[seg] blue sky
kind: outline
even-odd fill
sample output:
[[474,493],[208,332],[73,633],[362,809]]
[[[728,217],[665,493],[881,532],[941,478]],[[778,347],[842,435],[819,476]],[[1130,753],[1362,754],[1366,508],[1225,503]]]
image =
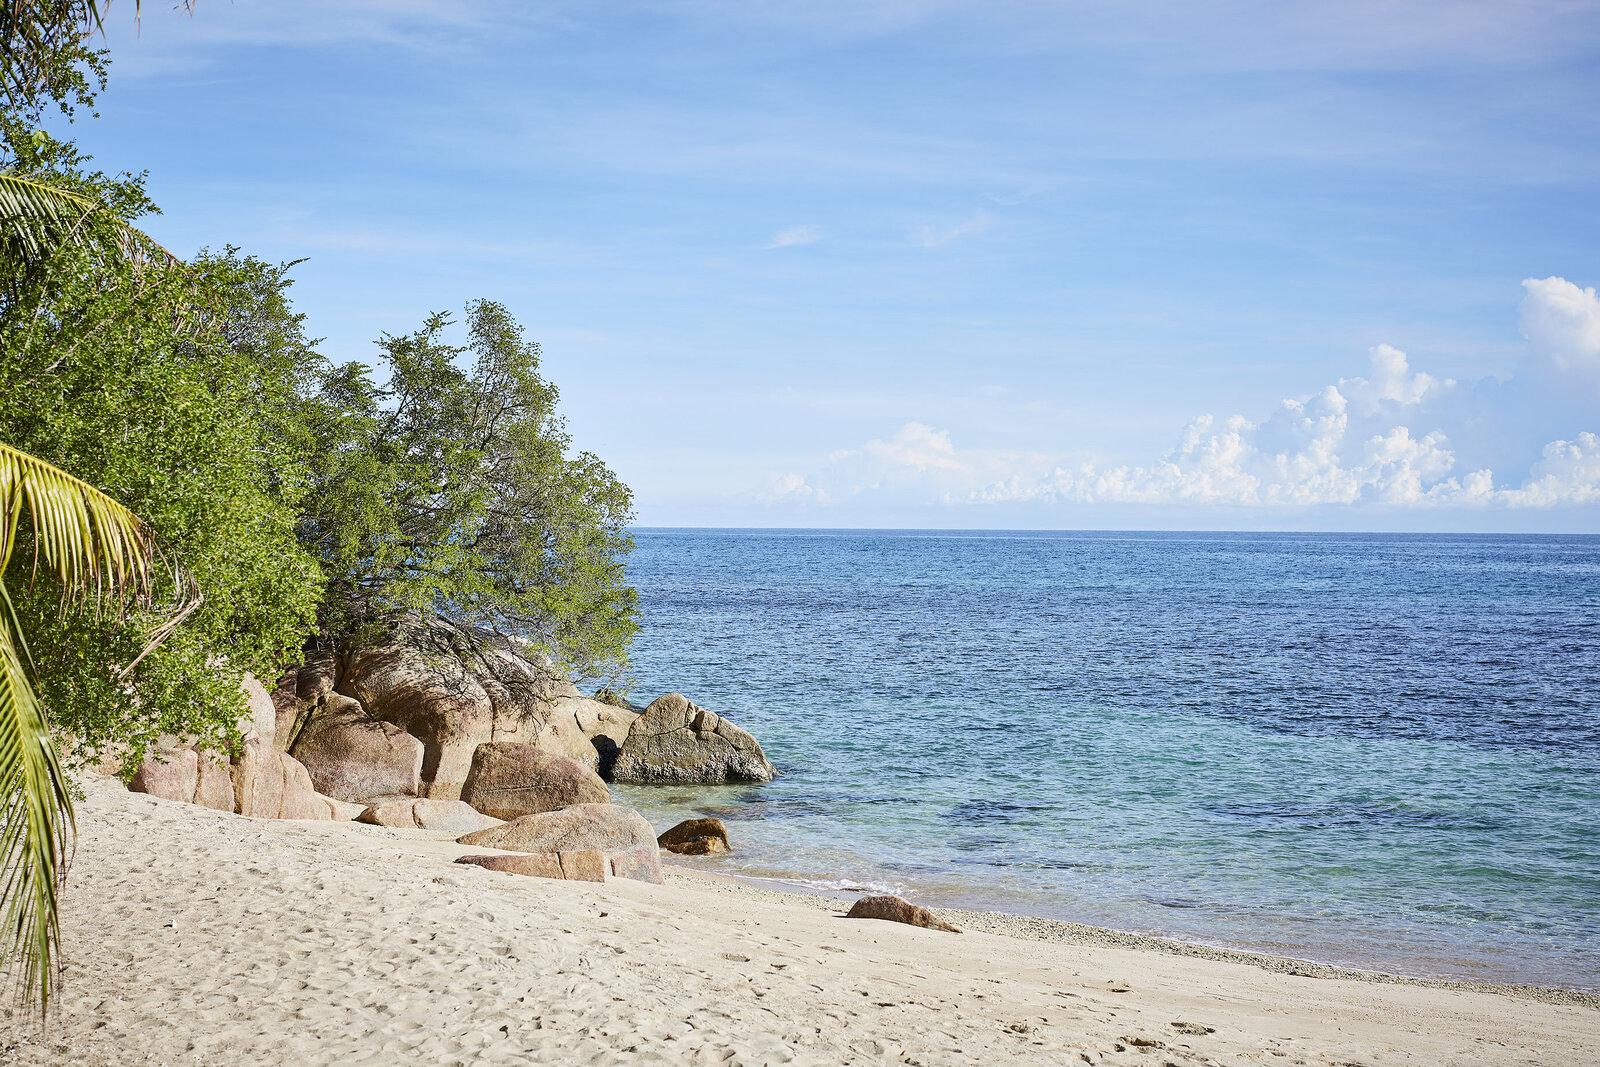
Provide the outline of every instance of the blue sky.
[[98,119],[75,133],[106,169],[145,169],[164,214],[148,228],[177,252],[232,243],[264,258],[301,258],[295,299],[333,359],[370,358],[374,339],[482,295],[505,302],[541,343],[577,443],[603,456],[634,489],[642,525],[1286,528],[1600,531],[1600,112],[1600,5],[1574,0],[1263,2],[763,2],[586,3],[201,0],[192,19],[149,3],[137,36],[130,6],[112,9],[112,79]]

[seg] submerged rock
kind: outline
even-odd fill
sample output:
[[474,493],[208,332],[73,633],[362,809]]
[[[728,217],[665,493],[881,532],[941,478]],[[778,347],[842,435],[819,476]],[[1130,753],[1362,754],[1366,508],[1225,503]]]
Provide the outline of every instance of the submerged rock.
[[705,855],[722,853],[730,851],[725,824],[718,818],[700,818],[683,821],[657,837],[658,846],[672,853],[683,855]]
[[532,745],[514,742],[490,742],[478,746],[460,798],[477,810],[500,819],[514,819],[524,815],[557,810],[577,804],[604,804],[610,802],[610,793],[605,784],[593,770],[573,759],[547,752]]
[[867,896],[859,899],[853,904],[846,917],[879,919],[903,923],[924,928],[955,933],[961,933],[960,929],[937,918],[926,908],[912,904],[898,896]]
[[651,703],[633,723],[612,764],[609,777],[612,781],[650,784],[667,783],[769,782],[777,773],[752,735],[716,714],[694,704],[680,694],[668,694]]

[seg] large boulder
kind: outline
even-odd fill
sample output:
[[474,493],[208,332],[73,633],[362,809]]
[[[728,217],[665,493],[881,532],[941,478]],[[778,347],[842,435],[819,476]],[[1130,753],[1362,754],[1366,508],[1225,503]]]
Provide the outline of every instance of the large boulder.
[[564,677],[526,654],[523,647],[489,631],[465,628],[435,617],[406,616],[382,639],[353,643],[346,649],[336,691],[359,701],[371,717],[396,724],[420,740],[425,748],[420,789],[429,798],[458,799],[479,744],[501,741],[524,743],[595,766],[602,750],[616,751],[637,715],[631,709],[613,706],[582,696]]
[[267,818],[330,820],[343,818],[341,809],[331,800],[318,794],[314,789],[308,771],[298,761],[257,738],[245,742],[232,762],[231,772],[236,814]]
[[424,748],[421,742],[397,725],[369,717],[358,701],[336,693],[324,694],[301,727],[289,753],[306,768],[317,791],[343,801],[365,803],[371,798],[401,794],[415,795],[420,791]]
[[652,784],[663,783],[769,782],[777,773],[752,735],[712,712],[694,704],[680,694],[668,694],[657,699],[634,721],[609,771],[611,781]]
[[230,812],[236,808],[229,766],[211,755],[168,734],[157,739],[129,782],[128,790]]
[[168,736],[159,739],[133,776],[128,787],[130,791],[196,804],[227,812],[235,811],[235,799],[229,766],[193,746],[181,744],[176,738]]
[[385,800],[368,806],[357,816],[356,821],[388,827],[413,828],[461,834],[501,825],[501,820],[483,814],[460,800],[441,800],[402,797]]
[[461,799],[482,813],[501,819],[514,819],[524,815],[556,810],[578,804],[604,804],[610,802],[610,794],[605,784],[593,770],[578,761],[518,742],[489,742],[478,746],[468,775],[461,792]]
[[458,839],[459,844],[529,853],[577,852],[594,850],[605,853],[615,875],[658,883],[662,881],[654,832],[647,821],[632,809],[610,804],[579,804],[556,811],[527,815],[502,825],[466,835]]

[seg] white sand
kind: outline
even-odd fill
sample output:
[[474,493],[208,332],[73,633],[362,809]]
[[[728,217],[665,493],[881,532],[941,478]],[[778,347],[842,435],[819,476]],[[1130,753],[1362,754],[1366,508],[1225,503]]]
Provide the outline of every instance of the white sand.
[[1045,942],[973,931],[955,935],[840,917],[812,901],[684,875],[661,887],[632,882],[560,883],[453,865],[466,849],[421,831],[249,819],[125,792],[113,780],[95,779],[79,811],[80,839],[64,913],[67,962],[59,1014],[45,1034],[14,1019],[0,1027],[0,1063],[99,1064],[903,1063],[1288,1064],[1600,1064],[1600,1010],[1479,990],[1298,976],[1240,963],[1139,949]]

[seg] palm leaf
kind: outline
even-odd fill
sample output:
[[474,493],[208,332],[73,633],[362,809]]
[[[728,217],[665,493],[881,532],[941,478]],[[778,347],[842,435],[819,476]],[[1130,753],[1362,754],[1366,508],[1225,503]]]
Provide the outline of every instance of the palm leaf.
[[0,832],[0,900],[4,907],[4,949],[20,985],[24,1005],[37,995],[41,1010],[47,1008],[55,982],[59,956],[58,890],[65,873],[75,822],[66,777],[55,750],[46,717],[29,682],[26,651],[8,591],[0,583],[0,810],[5,820]]
[[34,177],[7,170],[0,172],[0,243],[14,258],[24,262],[40,259],[65,243],[91,247],[109,245],[107,251],[115,257],[141,262],[151,258],[168,263],[176,262],[176,257],[141,231],[87,195]]
[[[5,821],[0,830],[0,903],[5,908],[6,956],[19,964],[24,1003],[38,995],[41,1008],[47,1008],[55,974],[59,936],[57,897],[73,826],[72,806],[44,711],[33,689],[25,640],[7,588],[0,581],[0,809]],[[0,579],[8,568],[22,532],[24,511],[32,525],[32,578],[42,569],[56,578],[65,601],[114,600],[120,605],[150,600],[163,559],[158,540],[144,522],[105,493],[43,461],[0,442]],[[200,601],[193,579],[175,565],[171,572],[183,615]],[[171,632],[171,623],[152,634],[151,648]]]

